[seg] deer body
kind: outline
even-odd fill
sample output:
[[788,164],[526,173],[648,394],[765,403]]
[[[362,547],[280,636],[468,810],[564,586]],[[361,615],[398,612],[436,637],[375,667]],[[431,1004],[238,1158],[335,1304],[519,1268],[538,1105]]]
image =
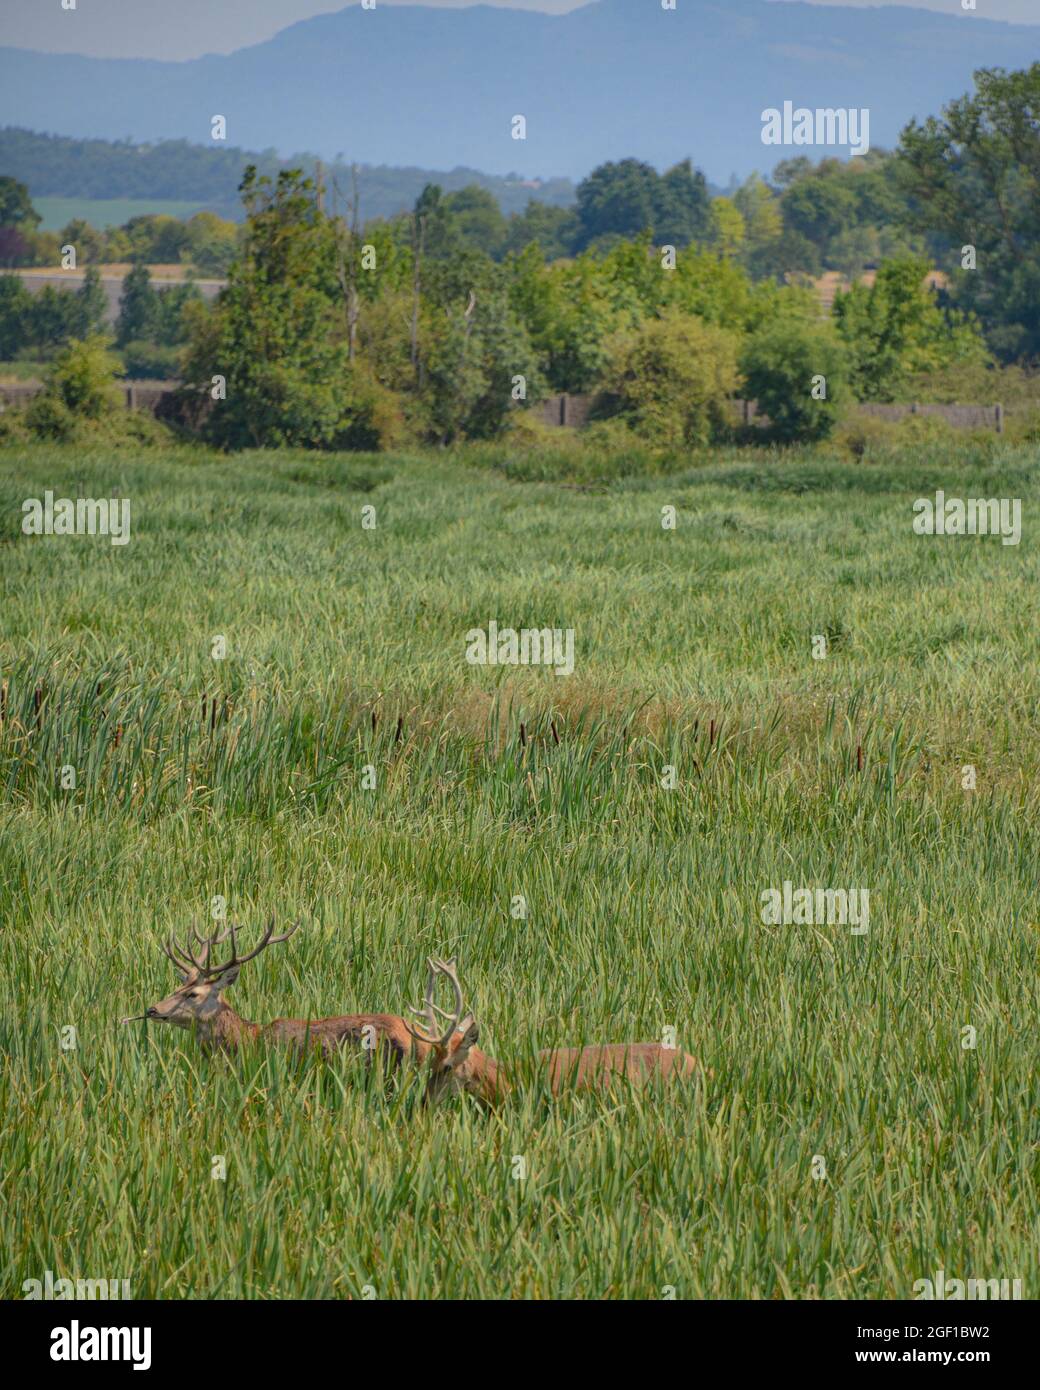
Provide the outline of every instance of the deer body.
[[319,1020],[277,1019],[260,1029],[261,1038],[301,1048],[314,1047],[329,1055],[345,1044],[361,1046],[370,1056],[379,1048],[385,1049],[394,1066],[405,1061],[414,1053],[417,1060],[424,1060],[427,1051],[410,1037],[402,1017],[386,1014],[365,1014],[334,1017]]
[[[476,1046],[480,1030],[471,1013],[462,1019],[462,993],[455,972],[454,961],[432,961],[425,1008],[426,1032],[419,1033],[411,1024],[406,1025],[413,1038],[427,1046],[430,1071],[425,1099],[437,1099],[447,1093],[467,1092],[488,1104],[495,1104],[512,1090],[510,1079],[499,1062]],[[666,1082],[675,1077],[692,1077],[700,1070],[697,1060],[689,1053],[657,1043],[595,1044],[579,1048],[548,1049],[538,1052],[538,1068],[545,1068],[553,1096],[564,1090],[606,1090],[620,1081],[639,1086],[659,1078]],[[434,973],[443,974],[453,986],[456,1004],[453,1016],[432,1005]],[[447,1030],[437,1037],[434,1011],[450,1021]]]
[[[539,1069],[547,1072],[550,1087],[554,1097],[567,1090],[607,1090],[619,1080],[639,1087],[659,1078],[666,1081],[673,1076],[691,1077],[699,1070],[697,1060],[689,1053],[655,1043],[595,1044],[580,1048],[545,1049],[537,1054]],[[492,1105],[507,1096],[513,1086],[501,1063],[474,1045],[467,1048],[463,1034],[456,1033],[439,1068],[435,1056],[429,1084],[431,1099],[444,1090],[465,1091]]]
[[590,1045],[582,1048],[563,1048],[539,1052],[539,1059],[548,1065],[551,1088],[556,1095],[561,1087],[569,1083],[580,1089],[608,1087],[618,1075],[635,1084],[645,1084],[657,1075],[666,1080],[674,1073],[683,1076],[693,1076],[699,1065],[690,1053],[656,1043]]
[[[271,945],[289,938],[296,927],[282,936],[273,937],[273,917],[258,947],[243,958],[238,957],[234,926],[206,940],[195,934],[202,947],[198,958],[171,940],[164,949],[183,980],[180,987],[140,1016],[192,1031],[205,1051],[234,1051],[243,1045],[271,1043],[294,1048],[301,1053],[313,1049],[329,1056],[343,1045],[360,1045],[369,1061],[380,1051],[393,1067],[408,1059],[424,1060],[430,1049],[421,1040],[413,1038],[403,1018],[388,1014],[359,1014],[312,1020],[278,1019],[263,1025],[242,1018],[223,998],[223,990],[236,981],[241,965]],[[209,965],[210,949],[231,936],[232,954],[226,965]]]
[[[385,1014],[349,1015],[310,1020],[281,1018],[262,1024],[245,1020],[221,998],[211,1022],[194,1021],[193,1027],[199,1042],[205,1050],[233,1051],[244,1045],[270,1043],[294,1048],[299,1051],[318,1050],[328,1057],[347,1044],[361,1047],[369,1058],[381,1050],[389,1063],[395,1066],[415,1055],[416,1060],[424,1060],[426,1052],[411,1038],[401,1017]],[[160,1005],[145,1016],[161,1021]]]

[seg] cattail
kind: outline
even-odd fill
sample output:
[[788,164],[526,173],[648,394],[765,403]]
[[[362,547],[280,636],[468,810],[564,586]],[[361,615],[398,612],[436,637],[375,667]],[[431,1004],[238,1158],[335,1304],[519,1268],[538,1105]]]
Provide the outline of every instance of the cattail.
[[0,726],[4,723],[6,719],[8,688],[8,684],[5,680],[0,686]]
[[519,733],[521,747],[526,749],[527,743],[525,725],[521,721]]
[[716,730],[716,721],[711,718],[709,732],[709,748],[714,745]]
[[560,745],[560,738],[555,721],[553,720],[550,725],[552,736],[555,744]]
[[861,773],[863,770],[863,749],[861,744],[857,746],[857,772]]
[[403,716],[399,714],[397,721],[394,742],[395,744],[399,743],[403,735]]

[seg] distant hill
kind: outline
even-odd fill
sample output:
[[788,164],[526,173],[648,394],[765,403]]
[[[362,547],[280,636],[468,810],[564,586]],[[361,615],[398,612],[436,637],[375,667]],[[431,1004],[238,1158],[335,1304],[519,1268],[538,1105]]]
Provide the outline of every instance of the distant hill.
[[[532,171],[575,178],[606,159],[628,153],[662,167],[688,156],[717,183],[801,150],[762,146],[760,112],[790,99],[795,105],[870,108],[872,144],[892,146],[908,117],[930,114],[967,89],[977,66],[1021,67],[1040,57],[1040,28],[987,21],[977,12],[944,14],[903,7],[857,9],[755,0],[679,0],[676,10],[663,10],[657,0],[600,0],[563,16],[479,6],[460,9],[359,5],[292,25],[268,41],[232,53],[176,63],[101,59],[0,49],[0,122],[83,137],[209,140],[211,115],[225,115],[229,142],[287,154],[303,148],[375,165]],[[527,119],[526,141],[510,138],[515,114]]]
[[[236,191],[245,165],[251,162],[270,175],[284,164],[300,164],[312,169],[318,156],[305,154],[279,159],[271,150],[261,153],[218,145],[205,146],[180,140],[148,145],[40,134],[15,127],[0,128],[0,172],[26,184],[35,199],[112,201],[113,213],[108,218],[76,208],[49,220],[49,225],[62,226],[72,215],[83,215],[98,225],[123,222],[135,211],[115,212],[127,200],[143,205],[169,202],[171,206],[155,208],[180,214],[203,207],[232,219],[243,214]],[[522,211],[530,199],[566,206],[574,201],[574,185],[568,180],[523,180],[518,176],[490,176],[472,169],[456,168],[445,171],[361,165],[358,182],[363,218],[386,217],[413,206],[426,183],[438,183],[447,193],[475,183],[493,192],[505,215]],[[349,170],[332,162],[325,167],[326,179],[336,178],[344,192],[351,186]]]

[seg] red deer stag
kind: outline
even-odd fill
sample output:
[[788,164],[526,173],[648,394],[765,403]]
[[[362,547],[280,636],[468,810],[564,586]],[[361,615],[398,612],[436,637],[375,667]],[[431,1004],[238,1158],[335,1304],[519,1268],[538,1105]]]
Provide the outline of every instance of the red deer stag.
[[[393,1066],[412,1056],[421,1061],[429,1054],[430,1047],[412,1035],[402,1017],[386,1014],[359,1014],[313,1020],[277,1019],[263,1026],[241,1018],[223,998],[221,993],[237,979],[241,966],[272,945],[288,940],[301,924],[297,923],[282,935],[273,936],[275,920],[272,916],[258,945],[246,955],[238,956],[235,926],[205,939],[192,929],[200,948],[198,958],[189,950],[178,946],[171,936],[163,948],[183,981],[181,986],[137,1018],[124,1018],[123,1023],[150,1019],[193,1031],[204,1049],[230,1051],[251,1042],[272,1042],[303,1050],[314,1047],[328,1055],[344,1044],[361,1044],[369,1059],[378,1046],[386,1047]],[[230,937],[231,957],[221,964],[210,964],[210,951]],[[431,968],[426,1001],[431,1008],[436,974]]]
[[[471,1012],[463,1015],[463,996],[456,972],[456,960],[429,959],[431,983],[439,973],[452,985],[455,1000],[453,1013],[447,1013],[432,1004],[432,990],[429,983],[424,1011],[425,1028],[419,1029],[406,1022],[410,1035],[421,1045],[427,1046],[430,1070],[424,1099],[428,1102],[465,1090],[489,1105],[508,1095],[512,1087],[499,1062],[476,1047],[480,1030]],[[621,1079],[639,1086],[657,1077],[668,1080],[675,1076],[690,1077],[700,1069],[696,1059],[688,1053],[656,1043],[596,1044],[580,1048],[549,1049],[538,1052],[539,1065],[546,1068],[552,1093],[557,1096],[563,1089],[606,1089]],[[437,1024],[433,1010],[449,1023],[445,1029]]]

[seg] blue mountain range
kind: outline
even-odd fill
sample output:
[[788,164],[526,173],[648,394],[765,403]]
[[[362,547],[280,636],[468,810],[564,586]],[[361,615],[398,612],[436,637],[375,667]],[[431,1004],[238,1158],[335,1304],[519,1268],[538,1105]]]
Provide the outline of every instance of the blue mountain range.
[[762,111],[785,106],[869,110],[871,144],[891,147],[909,118],[938,114],[944,104],[971,88],[973,70],[983,66],[1022,67],[1040,59],[1040,27],[998,23],[952,7],[949,15],[898,6],[858,9],[753,0],[676,0],[676,9],[663,9],[660,0],[598,0],[564,16],[478,6],[458,9],[379,5],[370,10],[358,5],[292,25],[268,41],[232,53],[180,62],[109,60],[0,48],[0,123],[78,137],[209,140],[214,116],[225,116],[228,144],[289,154],[299,149],[366,162],[580,177],[603,160],[633,155],[661,167],[688,156],[717,183],[796,154],[826,152],[762,145]]

